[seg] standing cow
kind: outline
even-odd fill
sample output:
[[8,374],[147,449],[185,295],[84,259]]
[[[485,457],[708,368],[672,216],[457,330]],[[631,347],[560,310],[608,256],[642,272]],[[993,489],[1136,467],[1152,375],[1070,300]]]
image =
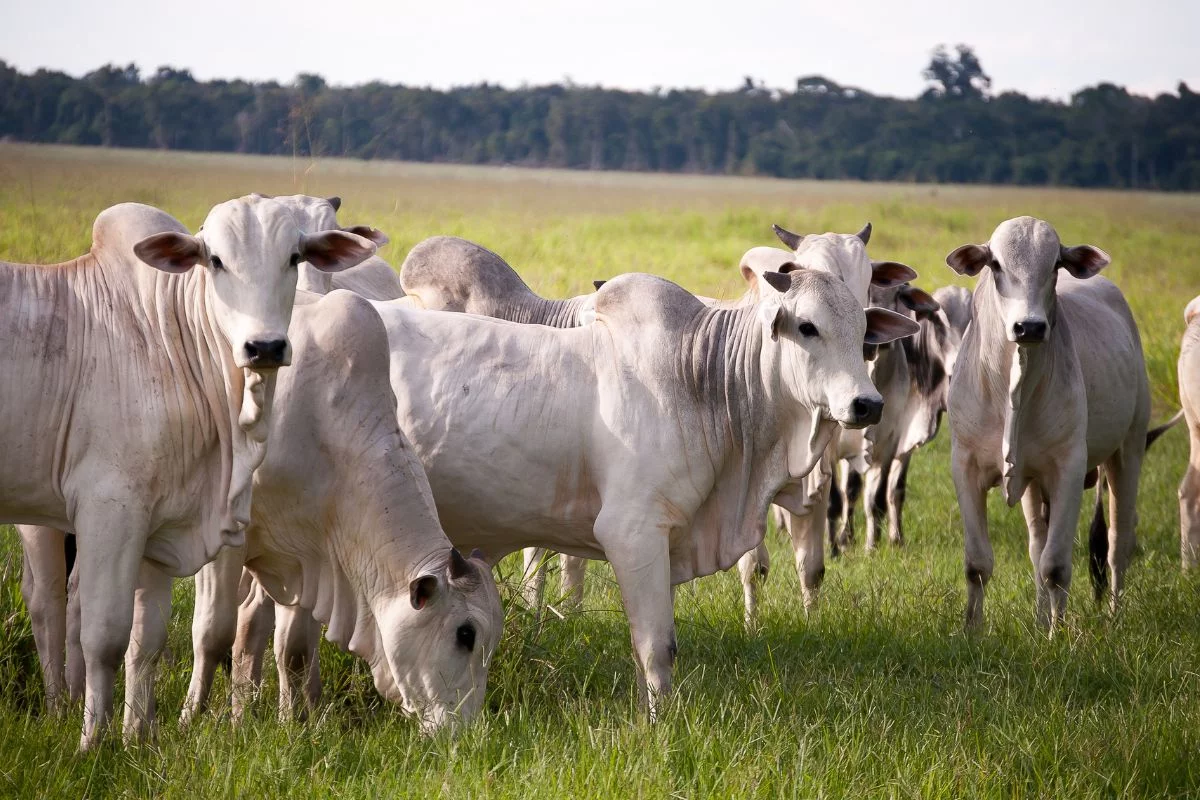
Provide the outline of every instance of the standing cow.
[[1181,524],[1181,554],[1182,564],[1185,569],[1190,569],[1200,563],[1200,296],[1188,303],[1184,314],[1186,327],[1181,344],[1181,351],[1178,362],[1178,381],[1180,389],[1180,400],[1190,436],[1190,450],[1189,463],[1178,492]]
[[1110,604],[1116,605],[1133,547],[1136,496],[1150,407],[1148,383],[1138,330],[1123,295],[1111,282],[1095,276],[1111,261],[1106,253],[1089,245],[1065,247],[1049,222],[1022,216],[999,224],[988,243],[962,246],[948,255],[947,264],[960,275],[981,276],[973,295],[973,317],[960,350],[950,389],[952,472],[964,526],[967,591],[966,624],[973,628],[982,625],[984,591],[995,564],[987,530],[986,492],[999,484],[1009,506],[1021,501],[1029,532],[1029,550],[1037,588],[1036,619],[1051,628],[1063,619],[1071,577],[1071,554],[1087,472],[1100,466],[1110,488],[1107,565],[1111,573]]
[[[215,206],[196,237],[158,209],[127,203],[106,210],[95,220],[92,251],[69,263],[47,267],[0,263],[0,373],[0,408],[6,409],[0,424],[0,520],[48,527],[77,535],[82,652],[86,678],[82,750],[95,746],[111,714],[114,674],[132,636],[140,647],[127,658],[126,736],[141,736],[153,717],[150,667],[165,641],[171,575],[192,575],[223,546],[241,544],[249,517],[252,472],[264,457],[276,369],[291,362],[291,345],[287,336],[300,260],[335,270],[358,263],[375,251],[372,243],[347,232],[303,235],[287,211],[269,199],[243,198]],[[62,652],[65,624],[53,623],[39,644]],[[59,670],[46,676],[50,697],[61,693],[63,675]],[[145,602],[144,613],[134,616],[134,588]]]
[[883,402],[868,381],[861,357],[862,343],[881,343],[916,331],[914,322],[881,309],[863,310],[840,280],[811,269],[763,276],[774,289],[751,307],[711,310],[679,286],[648,275],[625,275],[608,282],[595,294],[595,323],[561,331],[469,315],[411,310],[401,303],[375,303],[388,330],[399,419],[425,466],[442,521],[462,546],[479,546],[494,561],[519,548],[535,545],[612,563],[630,623],[640,679],[653,717],[660,697],[670,689],[675,647],[671,585],[728,568],[761,541],[768,504],[794,502],[792,491],[816,463],[838,424],[857,428],[877,420]]

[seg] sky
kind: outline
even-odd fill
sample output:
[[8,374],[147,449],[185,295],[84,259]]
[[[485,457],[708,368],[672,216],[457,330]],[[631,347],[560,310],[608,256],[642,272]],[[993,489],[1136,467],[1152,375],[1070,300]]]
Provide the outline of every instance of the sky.
[[145,74],[164,64],[188,69],[199,79],[234,78],[291,82],[299,72],[315,72],[337,86],[376,81],[442,88],[485,82],[511,87],[564,81],[624,89],[681,88],[734,89],[749,75],[773,88],[793,88],[797,77],[816,74],[878,94],[912,98],[926,88],[921,72],[937,44],[973,46],[997,92],[1014,89],[1032,96],[1064,99],[1080,88],[1108,81],[1145,95],[1174,90],[1181,79],[1200,89],[1200,56],[1194,41],[1200,26],[1200,3],[1195,0],[1120,2],[1109,0],[1007,0],[1003,3],[870,0],[862,2],[623,0],[584,3],[543,0],[293,0],[269,3],[252,0],[208,0],[185,4],[172,0],[0,0],[0,59],[27,73],[43,66],[79,76],[105,63],[136,63]]

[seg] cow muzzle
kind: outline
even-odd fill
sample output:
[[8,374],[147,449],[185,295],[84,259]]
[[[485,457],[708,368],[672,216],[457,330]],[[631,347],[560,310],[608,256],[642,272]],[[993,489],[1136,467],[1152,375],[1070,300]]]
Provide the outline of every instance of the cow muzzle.
[[238,366],[257,370],[274,369],[289,365],[291,361],[291,349],[287,338],[264,338],[247,341],[244,345],[242,351],[242,362]]
[[1045,320],[1034,318],[1027,318],[1013,323],[1009,333],[1010,340],[1018,344],[1040,344],[1046,341],[1049,327]]
[[860,395],[854,399],[850,405],[849,414],[849,419],[841,421],[843,427],[852,429],[861,428],[878,423],[881,419],[884,403],[883,398]]

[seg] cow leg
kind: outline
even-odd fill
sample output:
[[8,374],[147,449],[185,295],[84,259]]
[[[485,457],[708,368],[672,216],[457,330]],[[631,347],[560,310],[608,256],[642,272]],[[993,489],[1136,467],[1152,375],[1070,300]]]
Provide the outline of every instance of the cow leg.
[[1110,611],[1115,612],[1123,589],[1124,577],[1134,552],[1136,540],[1136,501],[1142,460],[1144,453],[1144,436],[1130,437],[1121,449],[1105,462],[1104,468],[1109,488],[1108,561],[1110,575],[1109,594]]
[[124,738],[126,742],[143,741],[151,735],[155,720],[154,680],[157,663],[167,639],[167,630],[171,612],[172,590],[172,577],[143,560],[139,572],[129,644],[125,656],[126,680],[124,726]]
[[869,466],[865,475],[863,500],[866,531],[865,550],[869,552],[877,548],[880,528],[887,510],[886,504],[887,474],[886,468],[887,462],[881,464],[873,464]]
[[1050,609],[1049,622],[1051,632],[1064,618],[1072,572],[1071,555],[1080,513],[1085,472],[1085,458],[1082,453],[1064,463],[1060,473],[1054,476],[1052,485],[1046,487],[1049,506],[1048,535],[1038,569],[1048,597]]
[[1023,513],[1025,517],[1028,533],[1028,551],[1030,560],[1033,567],[1036,596],[1035,614],[1037,622],[1044,627],[1049,625],[1049,598],[1040,571],[1042,555],[1046,545],[1049,519],[1048,508],[1040,487],[1035,483],[1030,483],[1021,499]]
[[244,560],[244,550],[240,548],[225,548],[218,553],[215,559],[203,567],[195,576],[195,601],[192,626],[193,666],[190,684],[181,715],[181,724],[187,725],[206,708],[217,667],[229,657],[234,643],[237,620],[238,585]]
[[641,696],[652,722],[659,716],[664,701],[672,688],[673,668],[677,649],[674,620],[668,535],[665,529],[640,527],[605,514],[603,509],[594,526],[595,534],[614,570],[626,615],[629,621]]
[[[279,717],[281,722],[306,719],[309,708],[314,709],[319,701],[320,686],[318,668],[316,664],[316,648],[317,642],[313,636],[313,620],[311,612],[299,606],[288,606],[276,604],[274,650],[279,679]],[[298,703],[302,691],[307,704]],[[316,683],[315,695],[313,685],[314,674]]]
[[[845,509],[845,496],[836,468],[830,480],[830,491],[829,502],[826,515],[826,524],[830,549],[830,558],[837,558],[840,554],[840,550],[836,535],[838,531]],[[782,528],[784,524],[782,521],[783,513],[781,509],[779,526]]]
[[753,631],[757,624],[757,598],[759,585],[767,576],[769,569],[769,556],[765,540],[753,550],[747,552],[738,560],[738,571],[743,586],[744,602],[744,622],[748,631]]
[[544,595],[546,564],[548,560],[548,552],[543,548],[535,548],[531,547],[523,549],[523,558],[524,566],[522,582],[522,590],[526,603],[534,613],[535,618],[539,617]]
[[968,460],[968,456],[959,452],[959,448],[952,448],[952,474],[964,529],[964,563],[967,588],[967,600],[965,616],[965,624],[968,630],[981,629],[983,622],[985,588],[994,570],[994,556],[988,535],[986,509],[986,484],[982,481],[978,471]]
[[68,578],[67,591],[66,660],[66,680],[69,697],[72,703],[80,702],[84,699],[86,676],[85,664],[81,639],[81,616],[79,582],[79,569],[77,565]]
[[584,583],[587,566],[587,559],[579,557],[561,554],[559,558],[561,581],[562,603],[568,607],[577,609],[582,606],[584,590]]
[[[863,476],[845,463],[843,482],[843,499],[844,507],[841,530],[838,534],[836,542],[842,550],[852,545],[855,539],[854,524],[855,509],[863,491]],[[864,512],[868,514],[864,503]]]
[[134,596],[144,548],[144,520],[131,518],[128,508],[136,506],[136,502],[109,493],[104,500],[85,505],[81,503],[75,519],[79,551],[78,565],[80,570],[79,589],[81,616],[81,642],[85,665],[84,721],[79,750],[86,751],[98,744],[112,716],[115,674],[129,643],[133,619]]
[[892,461],[889,471],[887,489],[888,535],[892,545],[903,545],[902,511],[906,498],[907,475],[911,456],[911,451]]
[[61,709],[66,699],[65,656],[66,652],[67,570],[65,555],[66,534],[53,528],[25,525],[17,525],[23,548],[22,596],[30,617],[45,690],[45,699],[48,710],[55,711]]
[[785,510],[783,515],[787,522],[786,527],[791,537],[797,572],[800,578],[804,605],[807,614],[814,608],[825,573],[824,554],[825,527],[827,523],[826,509],[828,504],[831,481],[825,481],[819,491],[811,513],[800,516]]
[[246,707],[261,688],[262,670],[268,643],[275,626],[275,604],[258,582],[253,579],[247,571],[241,578],[246,595],[237,609],[237,629],[233,649],[231,680],[233,687],[232,721],[236,724],[242,720]]
[[1182,566],[1186,571],[1200,565],[1200,427],[1192,427],[1189,420],[1190,438],[1190,453],[1188,465],[1178,491],[1181,524],[1180,535],[1181,557]]

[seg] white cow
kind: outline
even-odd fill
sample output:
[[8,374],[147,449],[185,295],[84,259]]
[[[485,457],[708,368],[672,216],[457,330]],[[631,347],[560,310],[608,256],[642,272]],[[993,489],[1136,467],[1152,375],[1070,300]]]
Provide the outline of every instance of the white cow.
[[1096,275],[1111,261],[1106,253],[1092,246],[1063,247],[1052,225],[1027,216],[1000,223],[987,244],[960,246],[946,260],[959,275],[981,275],[973,296],[973,317],[962,344],[950,388],[952,472],[964,525],[968,628],[982,625],[984,591],[995,563],[987,533],[986,492],[999,484],[1009,506],[1021,500],[1029,531],[1029,552],[1035,575],[1038,620],[1051,628],[1063,618],[1071,576],[1071,554],[1087,472],[1100,466],[1110,487],[1107,563],[1111,573],[1110,603],[1116,606],[1134,542],[1135,502],[1149,414],[1149,389],[1138,329],[1119,289]]
[[[290,332],[295,354],[292,367],[279,377],[269,434],[271,447],[254,476],[254,500],[244,548],[232,548],[232,589],[215,597],[231,604],[224,618],[236,618],[237,588],[243,562],[259,586],[300,612],[295,619],[316,619],[327,625],[328,639],[368,661],[378,691],[416,717],[427,732],[470,720],[482,707],[489,660],[499,639],[503,620],[498,593],[488,565],[476,555],[469,561],[453,548],[440,527],[429,486],[416,455],[398,427],[389,380],[387,338],[380,319],[365,300],[345,291],[324,299],[300,295]],[[200,574],[210,581],[223,577],[206,567]]]
[[[305,608],[274,603],[249,575],[239,574],[244,555],[239,548],[227,548],[197,574],[193,626],[193,672],[182,716],[186,725],[205,704],[217,665],[228,658],[232,647],[233,717],[240,720],[246,697],[260,684],[263,655],[269,634],[275,630],[275,652],[280,684],[280,714],[285,720],[293,716],[301,690],[306,702],[300,713],[319,704],[321,683],[317,655],[321,626]],[[397,274],[388,263],[376,255],[347,270],[336,273],[324,272],[303,261],[299,267],[299,289],[323,295],[342,287],[371,300],[390,300],[404,296]],[[310,233],[331,230],[349,231],[368,239],[381,248],[389,240],[383,232],[366,225],[341,226],[335,215],[342,203],[339,197],[323,198],[305,195],[272,197],[291,212],[301,230]]]
[[775,289],[751,308],[711,310],[679,286],[648,275],[625,275],[608,282],[595,294],[595,323],[564,331],[468,315],[411,310],[400,302],[375,304],[388,330],[399,419],[424,463],[443,523],[461,546],[479,545],[493,561],[521,547],[539,546],[612,563],[630,623],[639,672],[653,718],[661,695],[670,690],[675,644],[670,586],[729,567],[761,540],[768,503],[792,503],[790,491],[816,463],[838,424],[857,427],[877,419],[882,401],[867,379],[860,348],[916,332],[912,321],[880,309],[864,312],[840,280],[815,271],[763,276]]
[[[886,517],[887,535],[892,544],[903,544],[902,511],[904,489],[901,480],[912,451],[935,435],[939,414],[929,414],[944,397],[932,397],[944,391],[946,373],[942,361],[933,361],[930,345],[937,343],[937,332],[951,329],[947,320],[937,318],[940,308],[933,296],[907,283],[896,287],[871,289],[871,304],[915,317],[922,330],[915,336],[881,347],[867,368],[871,379],[885,399],[885,410],[879,423],[859,432],[841,436],[837,452],[843,463],[843,489],[831,488],[830,519],[830,545],[833,556],[853,541],[853,522],[859,475],[865,492],[866,550],[875,550]],[[837,511],[841,511],[841,531],[836,534]]]
[[1190,435],[1190,454],[1188,466],[1179,488],[1179,500],[1181,527],[1181,552],[1182,564],[1185,569],[1195,568],[1200,561],[1200,296],[1188,303],[1184,314],[1186,327],[1181,344],[1181,351],[1178,362],[1178,379],[1182,409]]
[[[771,247],[755,247],[743,256],[739,268],[749,287],[747,295],[733,305],[755,302],[760,295],[761,283],[759,276],[767,271],[779,270],[785,272],[800,268],[826,272],[842,279],[862,306],[868,305],[870,287],[888,288],[915,279],[916,271],[898,262],[871,260],[865,252],[873,228],[868,222],[858,234],[833,233],[800,235],[773,225],[778,237],[791,248],[792,253]],[[824,546],[833,469],[837,456],[839,433],[835,433],[828,453],[806,481],[802,501],[776,513],[777,519],[788,532],[792,545],[806,610],[813,606],[825,573]],[[738,563],[744,594],[747,625],[755,625],[758,584],[768,571],[769,555],[764,542],[747,554]]]
[[[473,242],[454,236],[434,236],[419,242],[410,252],[400,269],[400,281],[413,306],[430,310],[465,312],[523,323],[570,329],[584,323],[580,313],[589,307],[591,294],[561,300],[544,298],[533,292],[510,265],[497,254]],[[524,552],[524,575],[526,600],[535,611],[539,608],[544,590],[546,550],[528,547]],[[587,560],[563,554],[559,557],[562,580],[561,593],[567,603],[577,607],[582,601]]]
[[[264,455],[276,369],[291,362],[288,334],[299,260],[336,270],[357,263],[375,251],[371,242],[341,231],[304,236],[285,209],[268,199],[246,198],[216,205],[195,237],[158,209],[127,203],[106,210],[95,220],[92,251],[69,263],[47,267],[0,263],[0,295],[6,311],[0,318],[0,405],[6,412],[0,422],[0,519],[77,534],[82,649],[86,680],[82,749],[95,745],[111,714],[114,674],[132,634],[136,645],[127,655],[126,735],[144,734],[154,713],[150,668],[165,639],[171,575],[191,575],[227,544],[241,544],[249,517],[251,474]],[[52,699],[61,692],[62,672],[46,676]],[[134,616],[134,586],[145,601],[145,613]],[[39,643],[62,652],[62,645],[42,639]],[[65,625],[48,625],[56,637]]]

